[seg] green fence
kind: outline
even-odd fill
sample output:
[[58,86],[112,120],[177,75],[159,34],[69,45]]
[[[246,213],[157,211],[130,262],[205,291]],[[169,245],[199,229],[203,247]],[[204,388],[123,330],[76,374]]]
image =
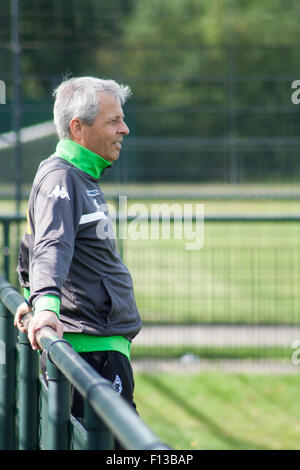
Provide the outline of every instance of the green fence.
[[[149,237],[118,237],[119,250],[133,277],[135,295],[142,318],[144,327],[133,343],[132,352],[133,360],[149,358],[179,358],[190,351],[204,358],[264,358],[283,359],[290,364],[292,342],[300,337],[300,223],[300,215],[242,214],[204,215],[204,246],[198,250],[186,250],[186,239],[174,237],[182,219],[175,213],[170,216],[170,237],[163,239],[162,230],[164,215],[159,216],[160,238],[152,239],[149,229],[152,201],[144,199],[145,205],[149,210],[148,216],[139,217],[139,233]],[[24,218],[8,217],[2,219],[3,273],[15,285],[16,250],[18,233],[25,229]],[[124,219],[117,208],[116,228],[119,234],[133,227],[137,220],[130,210]],[[211,343],[201,336],[183,340],[190,326],[192,332],[207,331],[212,338]],[[194,215],[184,221],[195,229],[196,221]],[[221,333],[220,327],[226,327]]]
[[[114,392],[109,381],[101,377],[76,353],[67,341],[58,337],[52,329],[47,327],[40,330],[37,334],[38,342],[47,353],[47,371],[49,379],[48,387],[39,375],[38,353],[33,351],[25,334],[20,333],[18,343],[12,315],[23,300],[19,293],[0,276],[0,386],[0,449],[48,449],[52,450],[77,449],[104,449],[109,450],[114,448],[114,436],[127,449],[152,449],[159,450],[168,449],[148,428],[124,399]],[[81,393],[85,400],[85,414],[84,425],[70,415],[70,388],[71,384]]]
[[[199,323],[287,324],[300,325],[299,309],[300,305],[300,274],[298,269],[300,252],[300,217],[296,215],[267,215],[263,214],[249,215],[205,215],[204,224],[204,243],[200,250],[186,250],[188,239],[175,237],[177,227],[182,227],[181,218],[171,213],[170,236],[164,240],[162,236],[162,226],[163,214],[159,219],[159,235],[156,239],[150,238],[150,214],[146,217],[139,216],[139,232],[135,238],[128,236],[123,238],[117,237],[120,253],[132,273],[137,300],[145,323],[176,323],[180,324]],[[5,276],[13,285],[17,285],[16,272],[18,238],[25,230],[25,217],[3,216],[0,219],[2,226],[2,270]],[[131,223],[137,225],[135,217],[128,215],[124,218],[120,217],[118,208],[116,220],[118,234],[128,230]],[[195,216],[183,221],[195,228]]]

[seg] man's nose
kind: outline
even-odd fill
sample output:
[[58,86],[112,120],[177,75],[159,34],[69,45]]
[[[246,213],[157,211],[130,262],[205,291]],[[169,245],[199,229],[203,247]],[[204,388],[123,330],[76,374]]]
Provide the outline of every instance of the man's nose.
[[123,121],[120,129],[119,130],[120,133],[124,135],[128,135],[130,132],[130,131],[128,127],[125,122],[126,121]]

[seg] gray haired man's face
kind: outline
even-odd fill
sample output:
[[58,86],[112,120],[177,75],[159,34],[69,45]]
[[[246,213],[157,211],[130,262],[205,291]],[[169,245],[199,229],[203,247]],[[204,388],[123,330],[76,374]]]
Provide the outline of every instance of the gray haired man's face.
[[95,119],[91,127],[81,122],[81,137],[76,141],[88,149],[99,155],[106,160],[112,163],[118,159],[121,148],[121,144],[124,137],[129,134],[129,129],[124,120],[124,116],[121,104],[119,99],[113,95],[100,92],[100,112]]

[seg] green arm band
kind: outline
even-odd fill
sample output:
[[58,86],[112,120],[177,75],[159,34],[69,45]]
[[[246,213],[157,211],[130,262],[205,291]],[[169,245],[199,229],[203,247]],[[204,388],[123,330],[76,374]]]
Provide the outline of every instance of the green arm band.
[[44,296],[37,299],[34,303],[34,313],[36,314],[40,312],[40,311],[47,310],[53,311],[58,317],[59,319],[59,314],[61,301],[60,301],[59,297],[52,295],[44,295]]
[[25,287],[23,291],[23,292],[24,297],[27,301],[30,295],[30,289],[29,289]]

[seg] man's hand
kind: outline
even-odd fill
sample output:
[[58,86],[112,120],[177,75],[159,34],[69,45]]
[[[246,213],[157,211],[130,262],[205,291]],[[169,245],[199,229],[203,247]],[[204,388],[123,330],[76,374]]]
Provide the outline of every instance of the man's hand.
[[36,350],[41,348],[37,343],[35,337],[37,331],[46,326],[52,328],[61,338],[63,335],[64,327],[62,322],[58,318],[54,312],[46,310],[44,310],[34,315],[28,326],[28,338],[30,342],[33,349]]
[[27,331],[24,325],[22,320],[25,315],[31,312],[32,312],[32,308],[25,302],[23,302],[18,308],[15,315],[14,320],[14,324],[22,333],[26,333]]
[[29,307],[25,301],[18,308],[15,315],[14,321],[14,325],[23,333],[28,333],[28,338],[34,350],[41,349],[37,343],[35,339],[35,335],[37,331],[46,326],[51,327],[61,338],[63,335],[64,327],[62,322],[60,322],[57,316],[54,312],[46,310],[42,311],[37,314],[33,316],[28,325],[28,331],[23,324],[23,317],[28,313],[32,312],[30,305]]

